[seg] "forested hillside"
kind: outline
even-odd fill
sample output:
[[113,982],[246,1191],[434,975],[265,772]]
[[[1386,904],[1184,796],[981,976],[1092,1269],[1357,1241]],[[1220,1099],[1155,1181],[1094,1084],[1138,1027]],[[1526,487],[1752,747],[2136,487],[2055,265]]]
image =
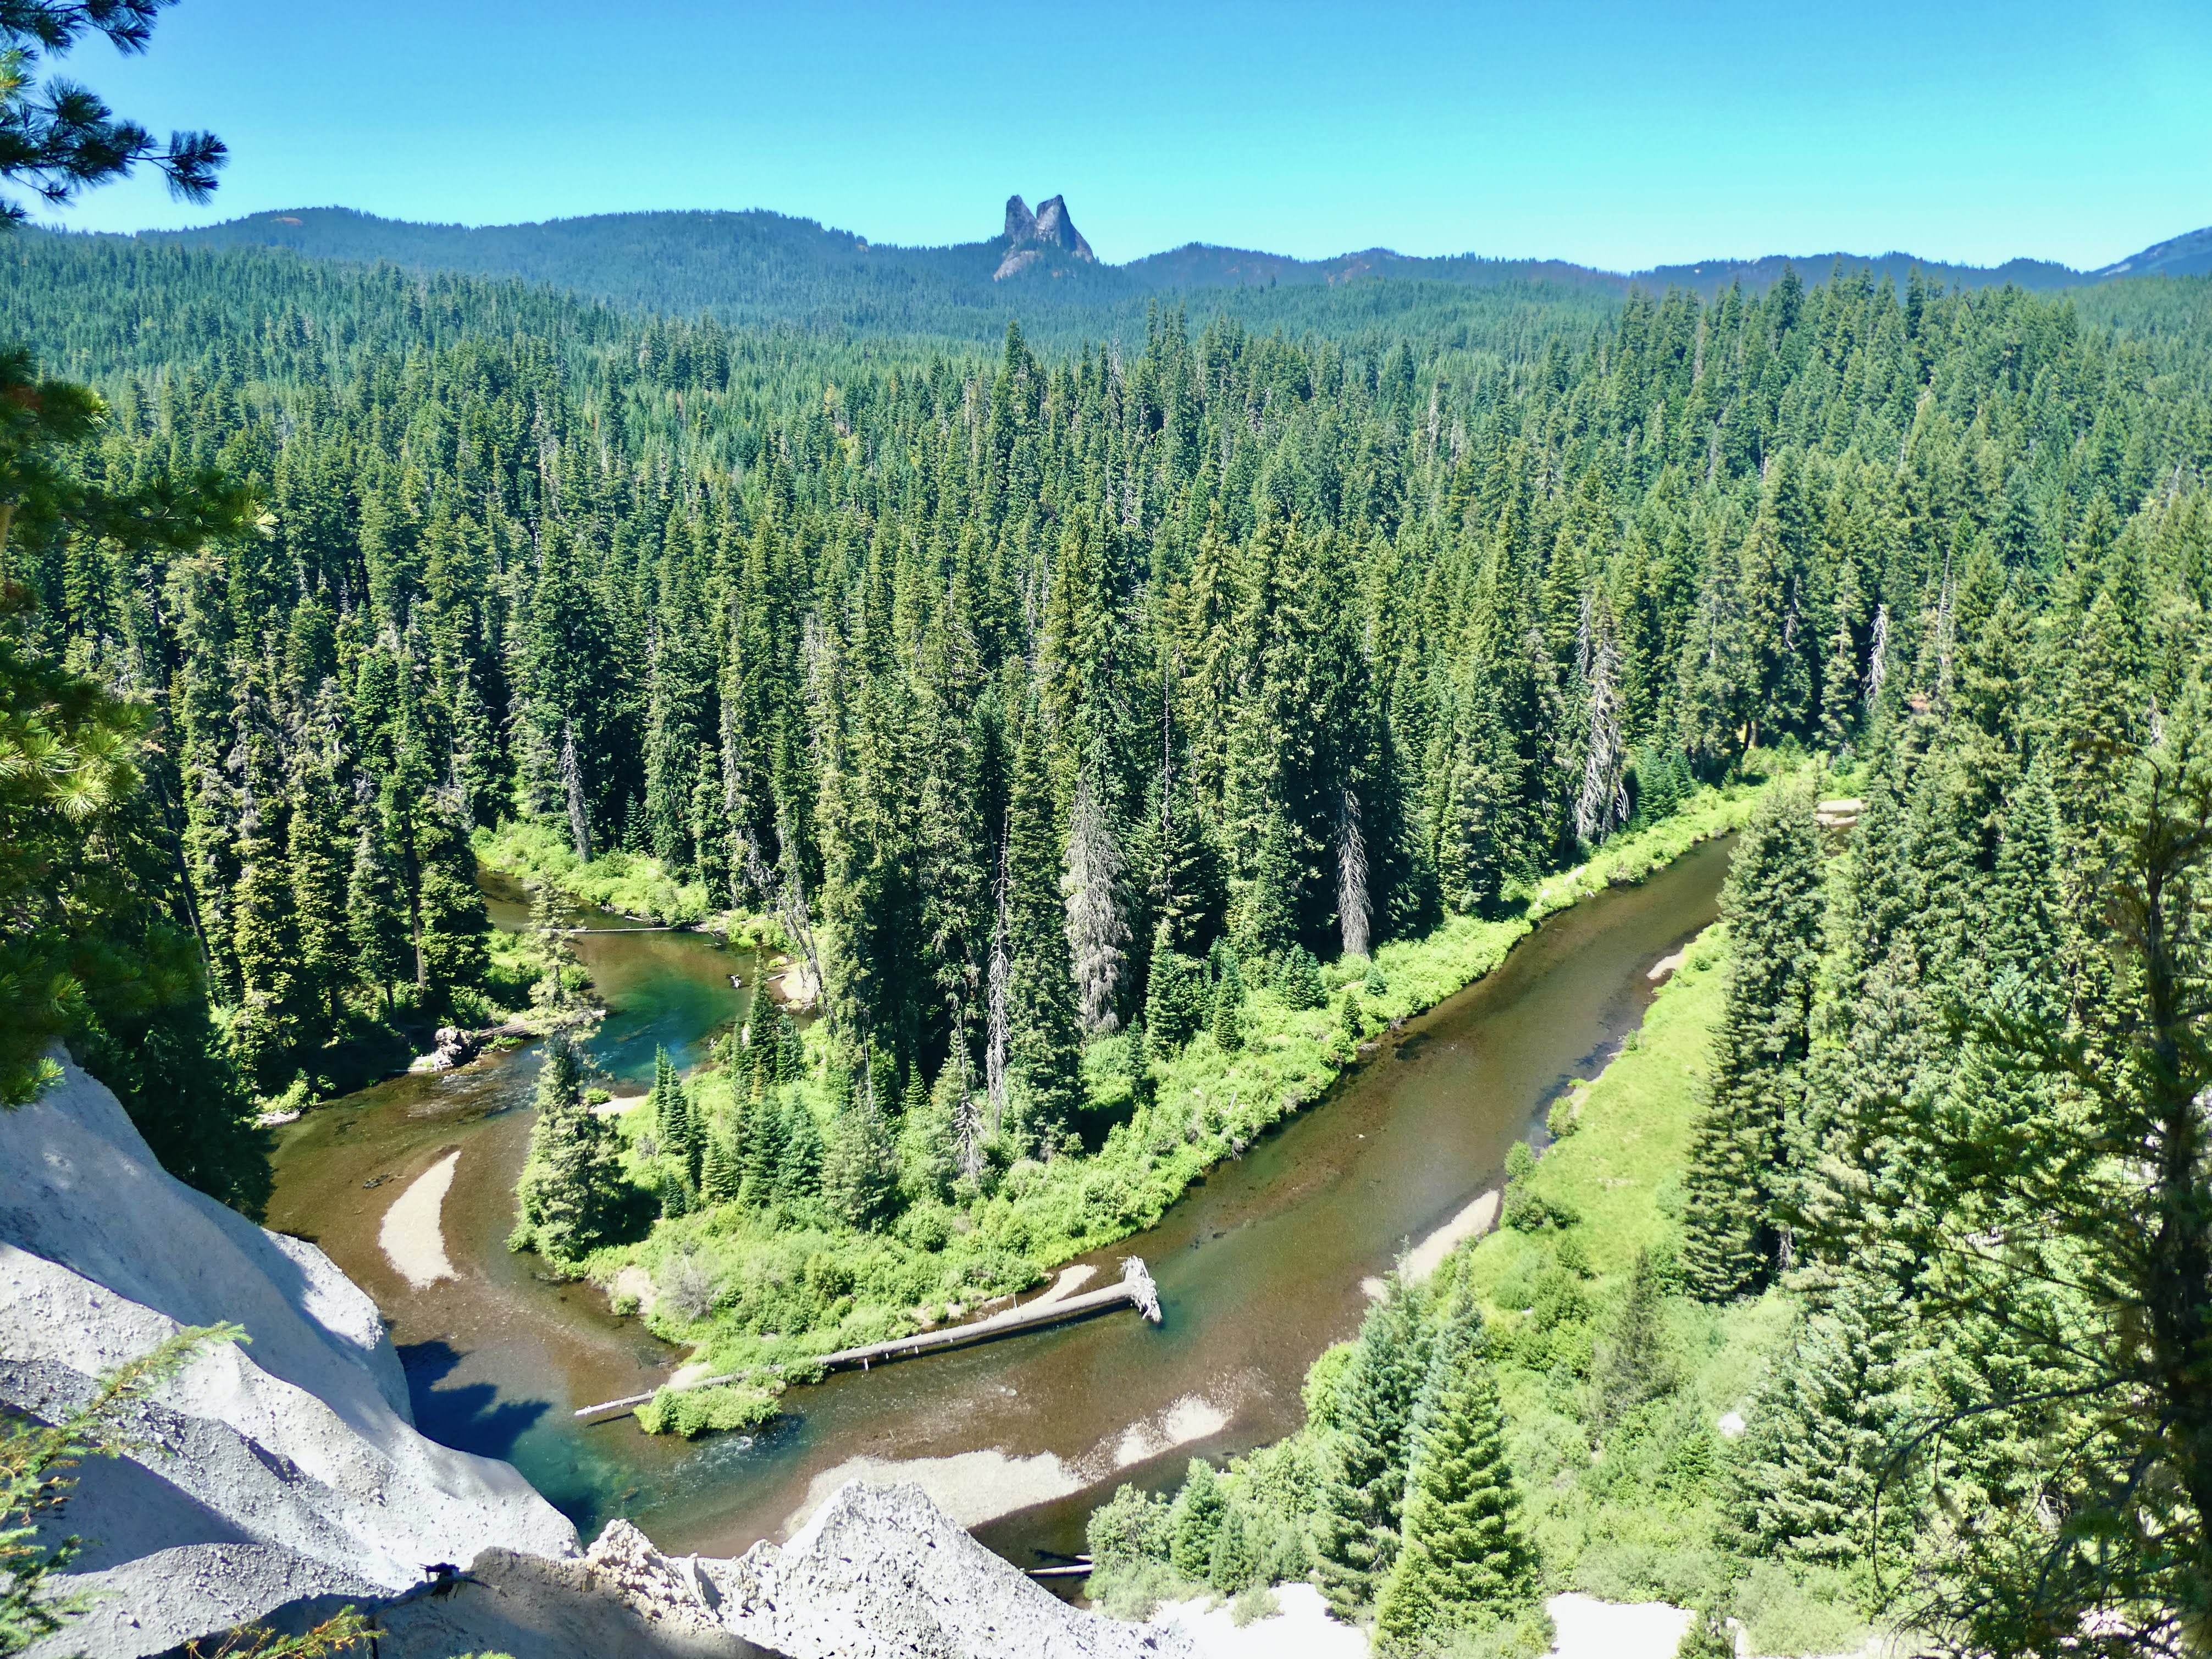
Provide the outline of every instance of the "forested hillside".
[[[1973,1007],[2024,975],[2098,1036],[2136,981],[2099,966],[2141,757],[2185,728],[2212,584],[2212,336],[2198,280],[2065,299],[1787,275],[1764,295],[1433,297],[1381,284],[1279,314],[1298,332],[1154,310],[1123,338],[1040,350],[1014,325],[994,349],[620,314],[510,284],[317,267],[291,257],[28,239],[9,248],[0,323],[106,398],[106,418],[68,465],[116,492],[213,467],[258,493],[258,525],[191,543],[19,530],[9,571],[38,594],[30,643],[143,702],[150,738],[147,882],[203,953],[224,1060],[263,1095],[342,1073],[348,1043],[483,1007],[489,963],[471,839],[490,830],[646,859],[720,908],[771,915],[823,986],[823,1019],[804,1042],[759,1009],[705,1080],[661,1079],[648,1125],[622,1137],[580,1109],[581,1065],[556,1042],[520,1237],[570,1269],[651,1264],[661,1329],[783,1365],[941,1301],[1026,1283],[1038,1255],[1128,1227],[1176,1177],[1297,1103],[1309,1049],[1341,1058],[1370,1033],[1414,943],[1517,915],[1540,876],[1668,815],[1699,786],[1829,754],[1875,769],[1864,848],[1826,897],[1806,813],[1763,834],[1779,899],[1746,898],[1718,1073],[1692,1178],[1680,1282],[1723,1302],[1815,1267],[1808,1344],[1906,1332],[1929,1227],[2014,1225],[2026,1188],[1995,1195],[1930,1103],[1928,1161],[1884,1111],[1953,1099],[1978,1053],[1938,1035],[1954,985]],[[1436,1388],[1486,1407],[1476,1312],[1440,1313]],[[1263,1080],[1202,1124],[1152,1109],[1186,1063]],[[1348,1607],[1378,1595],[1400,1516],[1387,1504],[1344,1558]],[[1993,1330],[1960,1376],[2057,1363]],[[2021,1452],[1988,1499],[2016,1517],[2042,1453]],[[1842,1382],[1860,1471],[1878,1431]]]
[[[966,1047],[982,1075],[994,940],[1009,955],[1010,1042],[1030,1042],[1042,1133],[1060,1133],[1078,1032],[1110,1030],[1139,1013],[1155,949],[1200,955],[1224,933],[1253,953],[1346,949],[1480,906],[1626,817],[1638,778],[1723,773],[1747,744],[1844,739],[1874,696],[1896,696],[1992,592],[2032,605],[2073,546],[2098,544],[2210,442],[2193,332],[2129,344],[2030,297],[1782,284],[1764,301],[1638,299],[1579,346],[1517,329],[1480,355],[1402,340],[1380,352],[1157,319],[1142,347],[1040,362],[1014,334],[995,362],[866,363],[854,349],[684,323],[631,324],[517,290],[76,246],[11,287],[8,325],[107,392],[113,412],[88,466],[102,476],[216,465],[264,492],[264,533],[229,550],[133,570],[92,546],[47,547],[24,559],[76,658],[160,699],[201,927],[224,1002],[258,1011],[247,1048],[266,1087],[325,1042],[347,1001],[410,981],[432,1005],[469,977],[425,871],[457,865],[468,829],[514,813],[562,821],[580,847],[633,846],[744,903],[782,880],[823,921],[839,1024],[905,1071]],[[289,871],[270,924],[319,940],[280,975],[250,936],[270,859]],[[1096,883],[1094,933],[1056,945],[1069,835]],[[1065,1011],[1054,952],[1073,948],[1086,994]]]
[[[1037,337],[1070,313],[1098,337],[1149,299],[1205,295],[1206,305],[1245,306],[1241,289],[1370,288],[1475,290],[1533,286],[1619,298],[1636,285],[1656,294],[1678,286],[1711,300],[1732,285],[1759,296],[1792,267],[1787,257],[1718,258],[1626,274],[1545,258],[1408,256],[1376,247],[1311,260],[1197,241],[1111,266],[1085,256],[1006,268],[1012,236],[939,247],[897,246],[770,211],[610,214],[529,224],[475,227],[408,223],[338,208],[306,208],[254,215],[197,229],[143,234],[141,241],[204,249],[287,248],[315,258],[524,280],[638,309],[680,313],[712,310],[726,322],[804,319],[811,325],[945,332],[968,338],[996,331],[1015,313]],[[1795,261],[1797,273],[1865,269],[1904,284],[1917,270],[1923,281],[1964,288],[2013,285],[2033,290],[2063,289],[2118,275],[2204,275],[2206,233],[2197,232],[2156,245],[2095,274],[2027,258],[1987,268],[1942,263],[1904,252],[1804,254]]]

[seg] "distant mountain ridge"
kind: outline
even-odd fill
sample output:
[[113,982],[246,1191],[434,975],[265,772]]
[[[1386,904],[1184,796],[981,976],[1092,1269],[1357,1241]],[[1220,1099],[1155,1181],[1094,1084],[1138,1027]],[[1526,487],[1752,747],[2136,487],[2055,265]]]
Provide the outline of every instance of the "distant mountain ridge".
[[2212,274],[2212,226],[2155,244],[2134,255],[2090,274],[2094,279],[2112,279],[2130,275],[2196,276]]
[[889,326],[924,302],[994,315],[1012,306],[1093,306],[1206,290],[1412,281],[1480,288],[1534,283],[1616,295],[1681,286],[1711,296],[1734,283],[1761,292],[1790,268],[1815,281],[1836,265],[1903,282],[1916,270],[1930,282],[1972,288],[2004,283],[2045,291],[2131,276],[2212,275],[2212,228],[2187,233],[2091,272],[2025,258],[1988,268],[1926,261],[1905,252],[1723,258],[1617,273],[1559,260],[1409,256],[1377,247],[1315,260],[1195,242],[1115,265],[1099,261],[1059,194],[1044,199],[1034,213],[1018,194],[1007,200],[1002,234],[992,240],[930,248],[884,245],[818,222],[765,210],[627,213],[482,228],[392,221],[335,206],[253,215],[200,229],[141,233],[139,240],[196,247],[276,246],[317,258],[520,278],[622,304],[667,312],[715,311],[745,320],[835,316],[845,326]]

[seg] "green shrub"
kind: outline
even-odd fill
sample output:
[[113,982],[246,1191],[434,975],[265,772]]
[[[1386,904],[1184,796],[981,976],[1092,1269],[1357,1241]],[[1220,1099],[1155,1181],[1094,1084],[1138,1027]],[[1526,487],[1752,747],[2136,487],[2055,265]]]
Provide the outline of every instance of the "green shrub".
[[1237,1594],[1231,1604],[1231,1623],[1236,1627],[1241,1629],[1258,1621],[1279,1615],[1282,1610],[1280,1603],[1271,1588],[1265,1585],[1255,1585]]
[[773,1419],[780,1411],[776,1395],[748,1383],[680,1390],[663,1387],[635,1413],[641,1427],[648,1434],[675,1433],[689,1440],[708,1431],[727,1431],[756,1428]]
[[1735,1606],[1756,1654],[1812,1654],[1854,1652],[1863,1645],[1870,1632],[1851,1598],[1847,1576],[1834,1569],[1807,1568],[1796,1573],[1775,1562],[1757,1561],[1737,1587]]
[[1169,1503],[1126,1484],[1118,1488],[1112,1499],[1092,1512],[1086,1525],[1086,1545],[1096,1567],[1115,1569],[1128,1567],[1142,1562],[1167,1563],[1171,1553],[1174,1533]]
[[1167,1565],[1156,1561],[1144,1560],[1115,1569],[1095,1568],[1086,1589],[1095,1606],[1109,1618],[1139,1622],[1150,1618],[1163,1601],[1176,1599],[1190,1593],[1193,1588]]
[[1356,1341],[1343,1341],[1327,1348],[1310,1365],[1301,1389],[1309,1425],[1323,1431],[1338,1427],[1337,1409],[1340,1386],[1358,1352]]

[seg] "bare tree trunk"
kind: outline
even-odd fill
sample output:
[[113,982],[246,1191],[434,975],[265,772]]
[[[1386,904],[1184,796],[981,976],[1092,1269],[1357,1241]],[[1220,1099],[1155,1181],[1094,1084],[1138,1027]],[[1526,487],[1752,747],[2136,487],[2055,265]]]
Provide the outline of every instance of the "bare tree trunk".
[[1062,886],[1072,964],[1079,994],[1079,1014],[1085,1030],[1094,1034],[1112,1032],[1120,1023],[1113,1007],[1123,980],[1129,928],[1122,913],[1121,860],[1086,769],[1078,781]]
[[788,830],[780,835],[787,852],[781,869],[767,866],[750,833],[741,827],[737,834],[748,879],[769,901],[780,926],[803,957],[819,997],[823,1018],[834,1021],[834,1010],[828,992],[817,944],[811,926],[811,912],[796,866]]
[[589,820],[575,747],[573,719],[564,718],[562,763],[570,825],[575,849],[580,859],[588,862],[592,856]]
[[996,914],[988,971],[986,1080],[989,1109],[989,1135],[995,1139],[1003,1124],[1007,1100],[1006,1066],[1011,1037],[1007,1002],[1011,966],[1009,948],[1010,903],[1007,844],[1002,836],[997,885]]
[[957,1030],[951,1064],[954,1066],[957,1089],[951,1126],[955,1158],[960,1171],[971,1184],[980,1182],[983,1163],[984,1127],[973,1089],[963,1019]]
[[1371,911],[1368,879],[1368,864],[1358,796],[1347,787],[1340,793],[1338,830],[1338,905],[1343,951],[1346,955],[1364,956],[1369,952]]
[[1878,606],[1873,623],[1869,654],[1869,664],[1864,683],[1866,708],[1871,712],[1877,705],[1887,675],[1887,665],[1889,624],[1888,607],[1886,603]]
[[1589,730],[1583,781],[1575,805],[1575,829],[1578,838],[1592,846],[1602,841],[1627,819],[1628,812],[1617,678],[1617,655],[1610,624],[1601,616],[1588,670]]

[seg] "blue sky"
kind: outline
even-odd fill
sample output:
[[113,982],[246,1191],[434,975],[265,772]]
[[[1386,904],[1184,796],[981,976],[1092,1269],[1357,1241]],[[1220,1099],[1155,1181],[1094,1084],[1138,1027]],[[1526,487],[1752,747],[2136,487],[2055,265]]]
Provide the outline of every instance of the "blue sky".
[[284,207],[340,204],[398,217],[484,223],[635,209],[771,207],[894,242],[938,243],[994,235],[1005,196],[1061,193],[1101,257],[1118,261],[1198,239],[1311,257],[1381,244],[1410,252],[1560,257],[1618,269],[1723,255],[1904,249],[1933,258],[1989,263],[2019,253],[2094,266],[2212,219],[2212,4],[2204,0],[1684,3],[1683,0],[1233,4],[750,4],[690,0],[181,0],[140,60],[86,47],[68,66],[148,125],[212,127],[235,156],[213,206],[192,210],[137,181],[91,195],[63,222],[102,230],[189,223]]

